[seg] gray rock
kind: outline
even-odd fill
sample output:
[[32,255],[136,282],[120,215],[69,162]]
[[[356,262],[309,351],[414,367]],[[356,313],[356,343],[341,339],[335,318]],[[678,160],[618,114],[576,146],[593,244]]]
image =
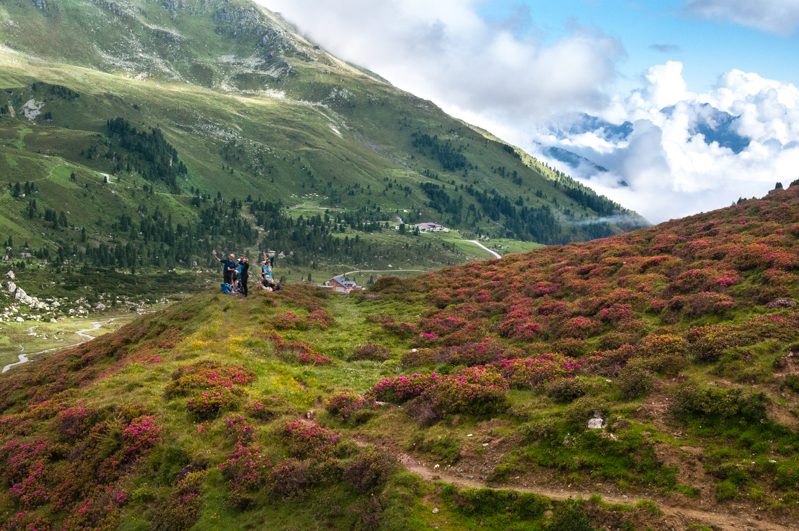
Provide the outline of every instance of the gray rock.
[[6,274],[6,277],[13,281],[14,279],[15,281],[15,275],[13,271],[9,270]]
[[8,282],[7,284],[7,288],[10,293],[14,293],[15,292],[17,288],[15,284],[12,282]]

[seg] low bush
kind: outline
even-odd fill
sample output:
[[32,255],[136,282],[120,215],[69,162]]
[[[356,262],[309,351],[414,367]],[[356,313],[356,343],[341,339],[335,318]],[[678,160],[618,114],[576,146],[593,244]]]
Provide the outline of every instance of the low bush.
[[439,377],[435,372],[431,375],[414,374],[407,376],[402,376],[386,378],[371,388],[370,396],[380,401],[389,402],[395,404],[401,404],[421,395],[425,390],[438,382]]
[[230,491],[228,498],[228,503],[238,509],[246,509],[255,503],[254,495],[266,485],[271,471],[272,465],[269,458],[260,447],[249,447],[239,444],[236,451],[226,456],[226,461],[220,465],[220,469],[227,480]]
[[256,379],[253,371],[242,367],[234,367],[224,366],[215,362],[201,362],[196,364],[182,368],[175,372],[172,377],[173,381],[166,386],[164,392],[166,398],[170,399],[180,396],[185,396],[198,389],[208,390],[220,388],[231,388],[246,385],[255,381]]
[[586,395],[575,400],[568,406],[564,417],[566,421],[573,426],[585,429],[588,421],[597,413],[603,418],[607,418],[610,409],[608,403],[603,399]]
[[315,424],[308,424],[299,421],[290,423],[276,429],[276,433],[286,447],[289,455],[293,457],[302,458],[321,456],[331,456],[335,454],[340,440],[340,436],[333,431]]
[[621,391],[623,397],[627,399],[633,399],[638,398],[647,394],[652,390],[656,376],[648,368],[644,360],[636,360],[625,367],[620,371],[616,379],[616,383]]
[[370,449],[361,453],[343,468],[343,476],[346,481],[362,493],[373,491],[383,485],[389,478],[398,465],[396,458],[386,451],[375,449]]
[[382,323],[383,329],[392,333],[403,339],[407,339],[416,335],[417,329],[415,325],[408,323],[403,322],[399,323],[390,322]]
[[375,400],[346,393],[342,393],[329,398],[326,402],[325,407],[326,411],[334,417],[339,419],[343,422],[347,422],[359,411],[365,408],[370,409],[374,409],[375,405]]
[[243,388],[235,387],[231,388],[221,387],[196,395],[187,402],[187,410],[199,419],[206,420],[218,417],[223,412],[239,409],[242,399],[246,397],[246,392]]
[[549,418],[545,418],[532,421],[521,425],[519,429],[521,436],[527,441],[534,442],[539,440],[551,442],[558,438],[559,430],[558,426],[555,421]]
[[586,394],[587,388],[585,382],[579,378],[564,378],[553,381],[546,384],[546,395],[557,402],[570,402]]
[[304,326],[307,330],[307,325],[303,318],[289,311],[277,315],[272,318],[271,323],[274,328],[278,330],[290,330],[299,329]]
[[590,519],[583,508],[582,501],[568,500],[557,510],[548,527],[548,531],[594,531]]
[[266,487],[271,494],[284,498],[297,496],[314,487],[325,484],[334,482],[340,478],[341,468],[337,462],[329,458],[322,457],[302,460],[291,458],[276,463],[270,472],[266,482]]
[[195,472],[176,482],[171,493],[167,499],[155,513],[151,523],[151,528],[155,531],[182,531],[190,529],[196,522],[199,517],[201,506],[201,493],[205,480],[205,472]]
[[253,418],[265,421],[274,419],[282,414],[292,412],[287,403],[286,399],[279,395],[270,395],[259,401],[253,401],[247,402],[244,406],[244,412]]
[[401,359],[401,365],[406,368],[412,368],[435,364],[435,350],[430,348],[422,348],[420,349],[413,349],[410,351],[402,354]]
[[426,438],[422,435],[419,435],[410,440],[406,445],[406,450],[414,452],[419,452],[429,454],[438,461],[449,464],[453,464],[459,460],[463,443],[451,434],[448,433],[439,437],[433,436]]
[[253,441],[255,434],[255,429],[247,423],[246,419],[241,415],[236,415],[224,419],[224,432],[225,436],[229,441],[234,442],[240,445],[247,445]]
[[368,344],[353,348],[353,353],[349,360],[354,361],[365,360],[372,361],[384,361],[391,358],[391,351],[387,348],[381,345]]

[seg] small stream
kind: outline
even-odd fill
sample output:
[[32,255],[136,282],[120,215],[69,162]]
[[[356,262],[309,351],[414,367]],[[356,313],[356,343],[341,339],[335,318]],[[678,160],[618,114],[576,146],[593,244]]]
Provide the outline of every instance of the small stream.
[[[18,355],[19,361],[5,366],[4,366],[1,373],[5,373],[15,366],[29,362],[34,360],[28,359],[28,356],[36,355],[55,351],[80,345],[86,342],[93,340],[95,337],[88,334],[88,332],[93,332],[99,330],[102,324],[112,322],[118,318],[113,318],[105,321],[101,321],[91,322],[92,328],[83,329],[76,332],[76,334],[83,340],[68,347],[57,347],[27,354],[23,353]],[[29,333],[33,333],[33,329],[39,326],[35,326],[28,329]],[[24,347],[20,344],[19,346],[24,353]]]

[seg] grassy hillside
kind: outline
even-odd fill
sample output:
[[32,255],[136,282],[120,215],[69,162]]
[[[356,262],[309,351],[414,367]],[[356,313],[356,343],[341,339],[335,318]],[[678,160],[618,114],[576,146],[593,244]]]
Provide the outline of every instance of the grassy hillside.
[[181,302],[84,345],[16,368],[0,379],[0,476],[7,490],[0,498],[0,517],[11,530],[38,520],[37,529],[202,529],[237,528],[304,529],[316,526],[331,529],[531,529],[535,530],[760,528],[786,530],[795,524],[799,499],[799,441],[796,291],[799,186],[727,208],[600,241],[539,249],[523,255],[447,268],[409,280],[384,277],[362,296],[342,297],[302,285],[242,300],[209,292]]
[[[0,241],[7,244],[10,259],[34,254],[40,263],[135,270],[211,268],[210,250],[255,252],[270,246],[269,227],[258,225],[252,202],[269,203],[269,217],[280,219],[275,230],[293,229],[300,213],[270,206],[303,206],[306,233],[290,230],[275,250],[300,255],[290,263],[303,278],[321,268],[337,272],[354,269],[420,268],[407,256],[420,257],[433,268],[465,261],[471,255],[409,235],[388,236],[384,229],[431,220],[459,230],[467,240],[485,236],[548,244],[602,238],[647,222],[564,176],[556,174],[513,147],[444,114],[432,104],[397,89],[377,76],[342,62],[305,39],[273,13],[248,2],[103,2],[38,0],[0,5],[0,37],[9,45],[0,49]],[[333,244],[311,246],[304,238],[309,230],[331,235]],[[614,225],[601,220],[616,213],[632,217],[632,224]],[[357,237],[355,245],[337,241]],[[310,209],[320,219],[308,222]]]

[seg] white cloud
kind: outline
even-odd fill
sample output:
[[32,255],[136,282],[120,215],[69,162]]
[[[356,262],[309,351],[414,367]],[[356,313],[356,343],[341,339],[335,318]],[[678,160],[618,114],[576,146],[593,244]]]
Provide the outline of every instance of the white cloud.
[[688,14],[701,18],[721,20],[728,20],[733,23],[785,36],[794,35],[799,24],[799,2],[793,0],[688,0],[685,9]]
[[[714,88],[702,95],[686,92],[680,73],[682,64],[669,63],[648,69],[644,77],[644,86],[623,99],[616,97],[600,116],[613,123],[633,122],[633,132],[629,137],[619,140],[608,139],[604,129],[558,138],[547,130],[538,130],[533,137],[536,141],[570,150],[610,170],[606,173],[577,175],[589,186],[656,222],[726,206],[740,197],[762,196],[780,180],[785,186],[799,177],[799,90],[793,85],[763,78],[755,74],[733,71],[720,76]],[[705,136],[698,124],[705,124]],[[627,187],[617,185],[621,181],[628,183]]]
[[314,40],[338,56],[374,70],[401,88],[435,101],[449,112],[459,115],[474,113],[500,121],[542,118],[554,112],[583,108],[600,109],[606,102],[604,87],[616,78],[615,61],[625,54],[618,41],[593,29],[571,25],[569,35],[551,44],[543,44],[534,37],[538,32],[519,33],[532,25],[529,11],[518,10],[513,20],[502,23],[490,23],[476,13],[480,0],[380,0],[339,0],[332,2],[317,0],[260,0],[267,8],[280,12]]

